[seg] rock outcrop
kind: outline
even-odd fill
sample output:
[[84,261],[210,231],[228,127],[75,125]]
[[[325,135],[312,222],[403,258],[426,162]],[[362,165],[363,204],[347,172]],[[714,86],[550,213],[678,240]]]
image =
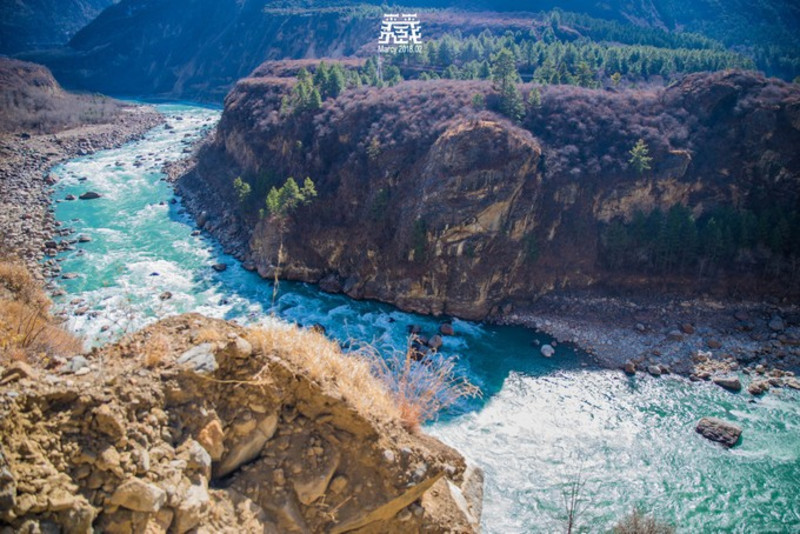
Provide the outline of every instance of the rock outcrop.
[[[313,178],[320,196],[297,211],[283,238],[285,260],[280,276],[319,284],[327,291],[390,302],[406,310],[479,319],[504,315],[555,289],[604,285],[649,290],[655,285],[679,291],[745,289],[749,280],[733,269],[699,281],[696,272],[670,277],[644,270],[630,275],[611,270],[601,258],[605,228],[614,221],[631,221],[635,213],[686,205],[697,218],[719,206],[749,207],[767,198],[781,199],[789,210],[800,196],[800,164],[794,148],[800,144],[800,91],[796,86],[742,72],[691,75],[670,88],[648,91],[589,90],[563,86],[542,88],[542,106],[531,110],[521,126],[490,112],[473,108],[472,95],[483,92],[490,108],[496,95],[489,84],[477,82],[406,82],[392,88],[352,90],[324,103],[319,113],[280,114],[281,97],[293,83],[286,78],[258,77],[242,80],[230,94],[214,141],[201,151],[197,167],[179,185],[196,211],[205,210],[205,226],[267,277],[274,275],[281,227],[257,216],[267,190],[290,176]],[[653,171],[640,175],[629,163],[631,146],[646,137],[653,159]],[[253,198],[242,204],[236,199],[231,182],[240,174],[253,185]],[[783,295],[800,289],[771,277],[753,290]]]
[[405,430],[385,389],[367,375],[369,369],[355,356],[342,355],[335,344],[318,334],[280,325],[251,331],[225,322],[189,315],[165,320],[114,345],[93,352],[88,359],[90,372],[81,376],[37,373],[14,375],[0,387],[0,519],[16,530],[58,528],[65,532],[276,532],[476,532],[480,523],[482,475],[453,450],[422,433]]
[[724,446],[729,448],[735,446],[738,442],[742,432],[740,427],[732,423],[713,417],[704,417],[698,423],[695,431],[707,439],[720,443]]

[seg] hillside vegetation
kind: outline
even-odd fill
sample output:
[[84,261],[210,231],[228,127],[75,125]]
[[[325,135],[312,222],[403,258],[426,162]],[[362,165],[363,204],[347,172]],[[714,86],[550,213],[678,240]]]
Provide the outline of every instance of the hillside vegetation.
[[73,127],[110,122],[127,107],[120,102],[100,95],[79,95],[64,91],[54,78],[48,69],[40,65],[0,57],[0,132],[53,133]]
[[[266,60],[367,57],[375,55],[382,13],[398,6],[325,2],[197,1],[193,2],[124,0],[106,10],[61,49],[29,54],[25,58],[47,64],[65,86],[114,94],[142,94],[220,101],[233,84]],[[705,26],[694,26],[654,9],[629,9],[628,4],[611,2],[606,10],[570,4],[575,13],[558,11],[510,14],[439,9],[448,3],[433,1],[418,8],[423,23],[425,47],[420,56],[402,54],[396,59],[403,78],[445,77],[463,79],[487,78],[486,62],[501,45],[511,49],[526,81],[591,85],[617,84],[616,73],[629,83],[665,83],[684,73],[731,68],[755,68],[789,80],[800,74],[796,38],[783,30],[796,13],[784,5],[786,19],[763,18],[764,25],[776,32],[762,31],[764,39],[751,41],[734,38],[742,33],[740,17],[729,12],[728,4],[720,4],[715,15],[708,9],[702,16],[720,22],[709,28],[729,28],[723,34],[705,32]],[[389,72],[383,80],[397,79],[394,72]],[[669,13],[680,13],[682,8],[675,6]],[[536,9],[556,7],[544,4]]]
[[[185,179],[186,189],[212,195],[210,229],[250,241],[241,255],[252,258],[264,277],[275,273],[278,234],[268,221],[258,219],[268,191],[289,177],[311,177],[320,195],[308,206],[299,208],[283,238],[287,256],[281,276],[318,283],[326,290],[341,291],[358,298],[376,298],[418,311],[482,318],[557,288],[608,284],[618,288],[668,286],[684,291],[699,289],[735,293],[795,295],[798,290],[797,207],[800,196],[800,162],[794,149],[800,142],[800,92],[796,86],[737,71],[691,75],[669,88],[646,90],[601,90],[559,85],[521,85],[518,126],[498,113],[505,110],[501,81],[406,81],[389,88],[360,87],[288,114],[282,103],[295,86],[284,78],[244,79],[228,97],[215,142],[202,151],[197,171]],[[236,198],[231,182],[240,175],[252,190],[246,198]],[[634,147],[643,149],[636,160]]]

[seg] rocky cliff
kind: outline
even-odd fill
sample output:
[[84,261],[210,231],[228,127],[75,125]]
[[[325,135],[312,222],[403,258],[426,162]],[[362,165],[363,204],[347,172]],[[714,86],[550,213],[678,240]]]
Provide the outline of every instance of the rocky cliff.
[[356,356],[342,356],[336,344],[319,335],[280,324],[252,331],[194,314],[165,320],[114,345],[65,361],[53,361],[49,369],[40,371],[19,362],[0,369],[0,523],[16,532],[60,531],[70,533],[96,532],[333,532],[476,532],[479,518],[483,476],[452,449],[402,424],[396,404],[370,373],[368,363]]
[[[517,126],[493,112],[473,107],[472,95],[482,93],[491,110],[497,97],[490,85],[474,82],[406,82],[392,88],[350,90],[313,113],[281,115],[280,98],[292,83],[285,79],[264,77],[241,80],[230,94],[214,141],[201,152],[197,169],[183,179],[182,187],[188,196],[203,196],[205,226],[230,243],[249,241],[239,252],[265,276],[272,276],[277,260],[279,227],[257,216],[267,189],[291,176],[314,179],[320,196],[297,211],[283,237],[286,257],[280,276],[316,283],[326,290],[395,303],[406,310],[481,319],[517,308],[554,289],[600,285],[652,289],[776,292],[783,296],[797,293],[792,272],[778,270],[769,282],[760,271],[758,287],[747,287],[754,274],[743,267],[719,267],[699,277],[698,270],[608,269],[608,226],[628,224],[639,215],[685,205],[690,221],[703,221],[720,208],[759,210],[775,205],[792,212],[800,197],[800,161],[795,150],[800,142],[800,91],[796,86],[739,71],[690,76],[666,89],[647,91],[608,91],[544,86],[541,106],[530,106],[524,122]],[[639,172],[630,164],[630,149],[643,138],[653,159],[651,169]],[[254,186],[250,200],[239,204],[230,183],[240,174]]]

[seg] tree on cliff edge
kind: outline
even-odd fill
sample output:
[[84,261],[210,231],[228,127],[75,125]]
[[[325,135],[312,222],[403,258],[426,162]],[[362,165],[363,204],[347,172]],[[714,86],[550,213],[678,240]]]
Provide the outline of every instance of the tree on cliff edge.
[[317,194],[314,183],[309,177],[305,178],[302,188],[298,186],[293,177],[289,177],[280,188],[272,187],[266,198],[266,208],[271,222],[276,225],[279,237],[278,255],[274,272],[273,299],[273,308],[277,296],[278,288],[279,272],[283,257],[283,239],[291,213],[300,205],[307,205]]

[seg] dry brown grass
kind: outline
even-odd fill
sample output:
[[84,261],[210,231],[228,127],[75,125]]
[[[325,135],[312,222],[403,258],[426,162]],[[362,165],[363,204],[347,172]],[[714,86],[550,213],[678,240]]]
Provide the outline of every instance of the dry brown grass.
[[39,306],[49,304],[49,300],[26,268],[22,263],[11,260],[2,260],[0,263],[0,297],[6,297],[26,303]]
[[193,341],[196,343],[214,343],[222,340],[222,337],[220,333],[217,329],[210,327],[205,327],[198,330],[193,336]]
[[368,358],[358,353],[344,355],[337,344],[319,333],[301,330],[293,325],[277,323],[271,325],[252,329],[248,332],[247,339],[256,349],[275,356],[287,362],[295,372],[308,378],[320,386],[324,393],[343,399],[359,413],[367,417],[385,420],[401,420],[401,415],[396,403],[385,386],[372,374],[372,364]]
[[452,405],[462,397],[480,395],[479,389],[454,374],[455,358],[438,355],[424,363],[413,361],[410,354],[399,353],[386,359],[373,347],[365,344],[355,351],[343,354],[337,343],[316,332],[301,330],[293,326],[279,324],[251,330],[247,338],[256,348],[285,360],[299,373],[319,384],[325,393],[343,398],[362,415],[400,421],[408,430],[416,430],[422,423],[436,418],[440,411]]
[[405,353],[397,351],[387,359],[370,347],[363,349],[372,363],[373,372],[389,389],[399,409],[401,420],[406,428],[411,430],[428,421],[435,420],[440,412],[452,406],[462,398],[480,396],[480,389],[455,373],[456,357],[433,354],[418,362],[413,356],[413,349],[409,346]]
[[21,360],[37,363],[46,362],[48,358],[58,355],[67,356],[80,352],[82,347],[80,340],[64,330],[49,314],[51,302],[24,266],[12,261],[0,261],[0,361],[14,361]]

